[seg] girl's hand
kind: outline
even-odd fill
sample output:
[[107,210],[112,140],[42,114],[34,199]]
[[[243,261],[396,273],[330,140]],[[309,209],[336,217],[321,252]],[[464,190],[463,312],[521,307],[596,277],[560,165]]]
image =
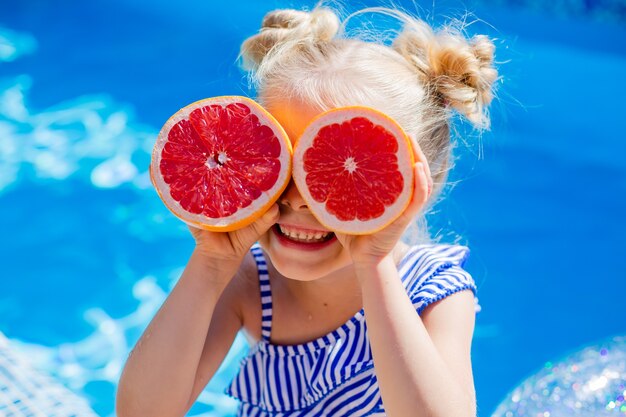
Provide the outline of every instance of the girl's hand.
[[385,228],[371,235],[351,235],[336,233],[337,238],[342,245],[348,250],[355,265],[376,265],[391,252],[408,226],[418,214],[428,199],[432,190],[432,180],[426,159],[418,145],[413,141],[414,156],[417,161],[414,165],[414,191],[411,201],[401,216]]
[[189,228],[196,242],[196,250],[207,260],[212,262],[216,265],[232,263],[239,265],[250,248],[271,226],[275,224],[279,216],[279,209],[277,204],[273,204],[264,215],[251,224],[241,229],[228,232],[214,232],[189,226]]

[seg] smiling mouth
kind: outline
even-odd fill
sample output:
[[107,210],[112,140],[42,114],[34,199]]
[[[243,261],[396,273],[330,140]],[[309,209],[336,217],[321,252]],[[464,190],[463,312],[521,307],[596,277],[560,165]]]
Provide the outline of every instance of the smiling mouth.
[[291,241],[299,243],[319,243],[326,242],[333,239],[335,236],[334,232],[326,231],[306,230],[294,228],[276,223],[274,226],[275,231],[281,236]]

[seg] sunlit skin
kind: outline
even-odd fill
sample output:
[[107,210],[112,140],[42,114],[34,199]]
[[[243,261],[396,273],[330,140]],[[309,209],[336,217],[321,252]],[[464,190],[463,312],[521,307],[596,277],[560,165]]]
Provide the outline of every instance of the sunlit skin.
[[[269,257],[273,265],[282,276],[299,281],[311,281],[321,279],[335,282],[334,276],[345,278],[347,274],[353,275],[353,271],[348,271],[352,263],[350,255],[337,239],[328,246],[315,251],[303,251],[296,248],[287,247],[281,244],[274,232],[270,228],[258,241]],[[277,223],[296,228],[328,232],[312,215],[292,180],[286,190],[280,198],[278,203],[280,211],[280,216]]]
[[[417,315],[411,300],[407,297],[396,268],[398,260],[406,248],[400,241],[402,234],[423,208],[432,190],[432,181],[425,158],[417,144],[413,140],[415,181],[412,200],[400,217],[383,229],[370,235],[345,235],[338,233],[335,244],[317,252],[290,250],[277,246],[271,230],[260,240],[279,274],[274,273],[274,279],[290,290],[290,297],[304,301],[329,299],[344,305],[348,299],[352,304],[334,314],[346,318],[346,313],[361,307],[365,312],[369,338],[380,391],[388,416],[413,416],[416,410],[432,410],[432,415],[450,415],[449,410],[459,409],[458,415],[475,415],[475,401],[468,350],[464,341],[469,340],[473,327],[471,296],[467,292],[460,297],[450,297],[438,305],[444,309],[427,319],[436,304],[431,305],[424,313],[424,319]],[[291,184],[279,201],[280,212],[276,223],[303,221],[308,228],[316,224],[300,194]],[[316,112],[302,104],[291,103],[273,110],[275,117],[285,126],[292,141],[301,134]],[[448,346],[461,346],[448,357]],[[453,329],[449,326],[458,321],[463,323]],[[471,317],[462,321],[452,317]],[[303,282],[297,276],[313,280]],[[359,297],[346,297],[357,292]],[[429,358],[426,362],[415,358]]]
[[[354,281],[354,273],[350,267],[352,262],[349,254],[337,240],[331,245],[316,251],[304,252],[295,248],[288,248],[279,243],[277,237],[270,229],[258,241],[269,257],[272,264],[282,276],[299,281],[310,281],[322,278],[320,285],[324,281],[331,281],[336,285],[338,281]],[[280,213],[278,223],[322,231],[328,231],[315,218],[311,213],[296,187],[292,180],[278,202]],[[295,103],[278,103],[267,108],[285,130],[293,144],[302,133],[308,124],[319,112],[311,106]]]
[[[403,231],[419,212],[428,197],[430,185],[430,174],[426,165],[416,163],[416,187],[413,201],[402,216],[386,228],[372,235],[366,236],[352,236],[337,234],[337,238],[331,245],[315,251],[306,251],[296,248],[284,247],[271,229],[262,235],[258,241],[272,262],[270,268],[275,268],[273,279],[287,287],[292,295],[298,294],[300,299],[309,299],[327,300],[331,294],[359,294],[360,290],[355,270],[355,262],[375,264],[386,256],[391,256],[397,264],[408,247],[399,240]],[[278,201],[280,213],[277,223],[313,230],[328,232],[312,215],[295,185],[292,181]],[[312,120],[321,112],[306,103],[292,102],[267,105],[268,109],[286,131],[293,144]],[[415,161],[425,161],[425,158],[414,141]]]
[[[416,180],[414,200],[402,216],[388,227],[372,235],[366,236],[352,236],[337,234],[337,240],[331,245],[315,252],[307,252],[305,257],[300,249],[286,248],[278,242],[271,230],[264,234],[259,241],[272,260],[278,271],[286,277],[301,281],[307,281],[324,277],[332,281],[332,275],[354,275],[353,271],[348,270],[354,262],[376,263],[383,257],[390,254],[397,260],[406,250],[406,245],[399,241],[401,235],[423,206],[432,188],[432,181],[426,160],[418,145],[413,141],[416,163]],[[302,228],[328,232],[311,213],[292,181],[278,201],[280,212],[278,223]],[[283,127],[293,144],[309,124],[321,112],[307,103],[291,101],[267,106],[269,110]]]
[[[339,234],[332,244],[319,250],[302,252],[299,248],[287,247],[280,243],[275,233],[271,229],[260,238],[259,242],[270,258],[273,265],[280,274],[292,280],[303,281],[321,280],[320,284],[332,283],[336,287],[355,280],[352,258],[367,254],[367,248],[361,245],[367,241],[379,245],[378,240],[365,237],[357,238]],[[294,228],[328,232],[326,228],[319,223],[311,213],[295,185],[292,181],[278,201],[280,212],[278,223]],[[267,108],[283,127],[293,144],[300,136],[312,120],[322,112],[304,102],[292,101],[267,104]],[[387,229],[376,234],[386,241],[385,248],[379,248],[378,253],[385,256],[380,250],[390,252],[395,259],[401,258],[407,247],[399,240],[398,230],[399,223]],[[417,160],[426,161],[418,146],[414,143]],[[352,289],[355,285],[348,284]],[[428,171],[425,175],[430,178]]]
[[[244,327],[258,342],[261,328],[257,268],[248,251],[254,242],[260,241],[269,258],[273,310],[271,339],[274,344],[297,344],[312,340],[335,329],[362,308],[364,312],[380,392],[388,416],[416,415],[415,410],[425,410],[420,415],[475,416],[475,395],[471,370],[470,347],[474,321],[474,301],[471,291],[462,291],[431,304],[418,315],[402,284],[396,265],[405,248],[400,242],[401,235],[422,209],[430,194],[431,184],[427,166],[419,161],[414,168],[415,177],[413,199],[403,214],[387,227],[371,235],[356,236],[338,235],[332,244],[316,252],[279,246],[271,226],[281,223],[325,231],[311,214],[295,186],[291,183],[278,202],[254,223],[236,231],[222,233],[190,228],[196,242],[196,247],[180,279],[130,355],[119,383],[117,406],[119,416],[168,415],[183,415],[192,405],[221,364],[238,332]],[[293,141],[317,113],[306,106],[292,104],[269,109],[286,129]],[[415,160],[426,161],[414,142]],[[170,381],[164,385],[157,381]]]

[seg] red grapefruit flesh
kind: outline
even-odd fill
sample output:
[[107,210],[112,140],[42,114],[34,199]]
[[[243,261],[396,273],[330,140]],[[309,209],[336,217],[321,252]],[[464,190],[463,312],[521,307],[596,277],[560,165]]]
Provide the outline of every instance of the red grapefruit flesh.
[[382,113],[368,107],[346,107],[325,112],[313,120],[295,144],[293,159],[293,176],[295,184],[313,214],[321,224],[334,231],[350,234],[370,234],[382,229],[399,217],[412,200],[414,177],[413,171],[414,157],[410,140],[397,123]]
[[224,96],[201,100],[181,109],[166,122],[159,134],[153,150],[150,172],[152,181],[159,195],[169,209],[180,219],[193,226],[215,231],[231,231],[248,225],[264,214],[286,188],[291,176],[291,144],[287,135],[278,122],[257,103],[248,98],[235,96]]

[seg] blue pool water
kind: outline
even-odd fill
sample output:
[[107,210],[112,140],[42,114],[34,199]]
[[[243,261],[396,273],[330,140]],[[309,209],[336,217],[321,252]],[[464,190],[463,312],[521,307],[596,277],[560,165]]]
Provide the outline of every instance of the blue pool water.
[[[112,416],[115,385],[125,357],[179,275],[191,251],[193,242],[185,227],[167,211],[150,186],[147,169],[154,137],[165,120],[181,107],[197,99],[224,94],[254,94],[246,86],[245,76],[234,64],[241,41],[255,30],[267,9],[313,4],[281,1],[263,2],[241,1],[227,8],[200,1],[130,0],[49,2],[31,0],[0,3],[0,280],[0,331],[31,357],[34,364],[86,398],[99,415]],[[542,368],[545,362],[606,337],[626,333],[623,309],[626,286],[626,121],[623,100],[626,95],[626,28],[620,16],[604,16],[595,8],[593,15],[534,10],[501,2],[464,3],[489,25],[479,22],[468,29],[473,33],[487,33],[499,39],[497,55],[503,79],[492,113],[492,131],[459,146],[457,166],[450,180],[456,185],[430,217],[431,231],[447,241],[459,239],[473,248],[468,268],[478,283],[482,310],[478,315],[472,356],[480,414],[487,417],[521,380]],[[246,346],[239,339],[224,367],[189,415],[229,415],[235,404],[220,394]],[[453,1],[438,2],[433,14],[443,16],[464,9]]]

